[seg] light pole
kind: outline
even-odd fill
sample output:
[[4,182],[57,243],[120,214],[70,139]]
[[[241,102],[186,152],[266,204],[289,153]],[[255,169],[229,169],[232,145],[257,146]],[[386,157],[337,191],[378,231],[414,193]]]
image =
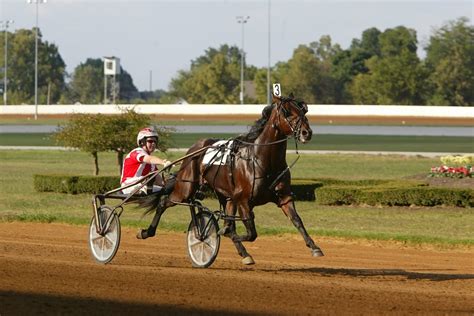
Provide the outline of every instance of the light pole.
[[4,25],[4,38],[5,36],[4,53],[5,57],[4,64],[4,85],[3,89],[4,89],[3,95],[4,105],[7,105],[7,78],[8,60],[7,56],[8,52],[8,40],[7,42],[8,34],[7,30],[9,26],[9,25],[14,23],[14,21],[12,20],[8,20],[4,21],[0,21],[0,25]]
[[38,12],[39,4],[48,2],[46,1],[48,0],[27,0],[28,4],[35,3],[36,7],[36,17],[35,38],[35,112],[34,119],[37,120],[38,114]]
[[251,16],[238,16],[236,17],[238,24],[239,22],[242,26],[242,36],[241,55],[241,84],[240,99],[242,105],[244,102],[244,53],[244,26],[247,22],[250,17]]
[[270,66],[271,64],[270,60],[271,46],[271,0],[268,0],[268,59],[267,80],[267,105],[271,105],[272,100],[271,93],[271,70]]

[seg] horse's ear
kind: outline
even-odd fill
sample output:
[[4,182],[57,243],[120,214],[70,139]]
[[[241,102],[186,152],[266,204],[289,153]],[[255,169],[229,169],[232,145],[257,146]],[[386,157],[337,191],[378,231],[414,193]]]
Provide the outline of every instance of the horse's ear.
[[289,95],[290,100],[291,99],[294,99],[294,95],[292,91]]
[[281,101],[281,99],[273,94],[272,95],[272,104],[275,104]]
[[308,112],[308,107],[307,103],[303,102],[302,103],[302,109],[305,114]]

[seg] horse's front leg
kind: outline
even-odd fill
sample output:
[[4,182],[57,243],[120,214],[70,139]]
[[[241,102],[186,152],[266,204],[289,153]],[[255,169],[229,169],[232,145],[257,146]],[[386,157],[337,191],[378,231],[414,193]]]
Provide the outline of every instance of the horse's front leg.
[[288,196],[280,198],[280,206],[282,210],[288,218],[292,221],[293,225],[297,228],[303,237],[307,246],[311,249],[313,257],[325,256],[324,255],[321,249],[315,244],[313,240],[309,235],[306,230],[303,223],[296,210],[294,201],[292,196]]

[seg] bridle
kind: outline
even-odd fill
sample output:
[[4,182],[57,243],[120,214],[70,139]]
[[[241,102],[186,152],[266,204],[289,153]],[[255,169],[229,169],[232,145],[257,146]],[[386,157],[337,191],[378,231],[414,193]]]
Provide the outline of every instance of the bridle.
[[[276,104],[278,116],[278,125],[277,127],[273,122],[272,127],[278,129],[282,132],[279,126],[281,126],[281,117],[283,117],[286,123],[291,131],[293,137],[294,137],[296,142],[298,141],[301,133],[301,130],[305,115],[308,109],[306,104],[302,102],[299,102],[293,99],[289,98],[281,98],[279,102]],[[290,121],[289,119],[290,115],[290,110],[286,109],[282,104],[287,103],[298,111],[298,117]]]

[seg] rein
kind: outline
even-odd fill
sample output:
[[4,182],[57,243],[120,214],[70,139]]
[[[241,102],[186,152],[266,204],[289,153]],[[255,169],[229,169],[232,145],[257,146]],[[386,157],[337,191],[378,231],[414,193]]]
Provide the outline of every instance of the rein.
[[291,138],[292,137],[288,137],[279,140],[267,143],[259,144],[254,143],[250,142],[247,142],[236,138],[236,139],[233,140],[236,141],[245,145],[254,146],[269,146],[284,142]]

